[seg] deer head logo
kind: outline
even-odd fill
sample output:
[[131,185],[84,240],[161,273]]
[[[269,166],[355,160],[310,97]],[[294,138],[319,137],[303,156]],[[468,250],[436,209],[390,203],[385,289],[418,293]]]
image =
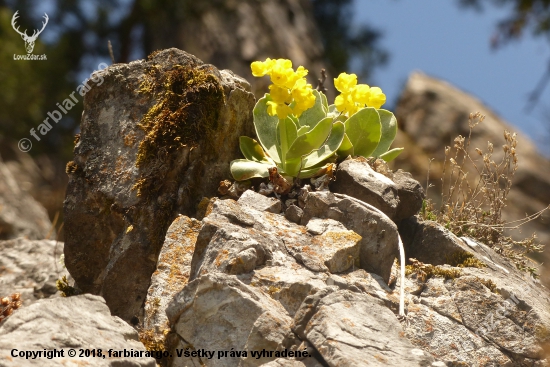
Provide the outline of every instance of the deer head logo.
[[21,35],[25,43],[25,47],[28,54],[32,53],[37,37],[42,33],[47,24],[49,19],[47,14],[45,13],[44,17],[45,21],[40,31],[34,30],[33,34],[30,36],[27,35],[27,29],[23,32],[19,32],[19,25],[16,29],[16,20],[19,16],[18,15],[18,11],[16,11],[12,18],[11,24],[14,30]]

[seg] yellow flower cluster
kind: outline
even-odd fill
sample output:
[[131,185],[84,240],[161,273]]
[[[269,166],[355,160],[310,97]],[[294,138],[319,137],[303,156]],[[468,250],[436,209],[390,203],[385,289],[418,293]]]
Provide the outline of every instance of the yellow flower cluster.
[[335,105],[338,111],[350,116],[357,112],[361,108],[367,106],[379,109],[386,102],[386,96],[379,87],[370,87],[365,84],[357,84],[357,76],[354,74],[341,73],[338,77],[333,80],[336,88],[341,94],[335,98]]
[[[279,119],[284,119],[290,114],[294,114],[297,118],[306,110],[312,107],[316,103],[311,84],[307,84],[305,77],[309,71],[300,65],[295,72],[292,66],[292,61],[285,59],[274,59],[267,58],[264,62],[256,61],[251,64],[252,74],[257,77],[261,77],[269,75],[273,84],[269,86],[270,94],[272,100],[267,102],[268,110],[268,114],[272,116],[277,115]],[[291,108],[292,101],[294,103]]]

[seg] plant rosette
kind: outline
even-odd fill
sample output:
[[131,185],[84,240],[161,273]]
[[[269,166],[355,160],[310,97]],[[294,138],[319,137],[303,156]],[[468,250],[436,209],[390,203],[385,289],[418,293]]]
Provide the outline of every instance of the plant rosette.
[[309,71],[301,66],[294,71],[291,60],[281,59],[272,60],[268,58],[265,62],[256,61],[251,64],[252,74],[257,77],[269,75],[273,84],[269,86],[270,92],[258,100],[253,111],[254,126],[258,140],[244,136],[240,136],[240,148],[245,158],[232,161],[230,167],[234,180],[241,181],[256,177],[269,177],[269,169],[276,167],[280,175],[291,181],[295,178],[308,178],[320,176],[331,170],[334,163],[349,156],[377,157],[389,162],[400,154],[403,148],[389,149],[395,138],[397,131],[397,122],[393,113],[380,108],[386,102],[386,97],[380,88],[357,83],[357,75],[342,73],[334,81],[335,87],[340,93],[335,99],[334,104],[329,105],[325,94],[313,89],[305,78]]

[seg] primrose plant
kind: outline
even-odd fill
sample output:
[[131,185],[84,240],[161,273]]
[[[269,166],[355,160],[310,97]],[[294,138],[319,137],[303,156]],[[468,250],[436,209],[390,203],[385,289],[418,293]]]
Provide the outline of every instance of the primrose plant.
[[334,104],[329,105],[325,94],[314,89],[306,81],[307,70],[300,65],[295,71],[290,60],[282,59],[273,60],[268,58],[265,62],[256,61],[251,64],[252,74],[257,77],[269,75],[273,84],[269,86],[269,92],[257,102],[253,112],[255,130],[259,141],[245,136],[240,137],[240,148],[245,158],[231,161],[231,172],[236,181],[246,180],[255,177],[269,177],[269,169],[276,167],[279,174],[288,179],[317,177],[332,169],[334,163],[349,156],[379,157],[387,161],[394,159],[401,152],[402,148],[389,150],[397,131],[397,122],[392,112],[380,108],[386,99],[380,88],[357,83],[357,75],[342,73],[334,80],[336,89],[341,93],[336,98]]

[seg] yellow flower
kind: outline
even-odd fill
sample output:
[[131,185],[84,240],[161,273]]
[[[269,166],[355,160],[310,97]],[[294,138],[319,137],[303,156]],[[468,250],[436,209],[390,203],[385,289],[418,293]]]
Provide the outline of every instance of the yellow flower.
[[277,59],[274,64],[269,75],[271,76],[271,80],[273,84],[283,87],[292,88],[287,85],[289,82],[294,83],[295,81],[294,76],[295,72],[292,68],[292,61],[285,59]]
[[279,119],[284,119],[290,114],[292,114],[292,109],[287,105],[283,103],[284,104],[279,104],[273,101],[268,101],[267,104],[267,111],[270,116],[274,116],[277,115]]
[[272,68],[275,62],[276,61],[269,58],[267,58],[265,62],[257,61],[256,61],[251,64],[252,74],[257,77],[262,77],[270,73]]
[[[298,117],[306,110],[312,107],[315,103],[315,96],[313,92],[311,84],[307,84],[305,77],[309,71],[300,65],[294,72],[291,61],[287,59],[279,59],[273,60],[268,58],[265,62],[256,61],[251,63],[252,75],[259,77],[269,75],[273,84],[269,86],[271,99],[267,104],[268,115],[276,116],[280,119],[286,118],[289,114],[293,114]],[[293,108],[289,107],[293,102]]]
[[385,95],[379,87],[373,87],[371,88],[370,89],[370,95],[367,104],[369,107],[373,107],[379,109],[386,101],[386,97]]
[[315,103],[316,98],[313,92],[311,84],[307,84],[306,80],[303,78],[299,78],[301,79],[297,80],[291,92],[294,100],[295,104],[293,111],[296,117],[300,116],[302,112],[312,107]]
[[270,92],[270,97],[271,95],[272,100],[278,104],[287,103],[291,103],[292,101],[292,96],[290,92],[287,88],[281,87],[274,84],[269,86]]
[[370,88],[368,85],[364,84],[359,84],[353,89],[352,93],[352,97],[355,102],[360,104],[362,108],[363,107],[368,104],[368,103],[370,96]]
[[337,90],[342,93],[349,93],[353,87],[355,87],[357,83],[357,78],[356,74],[352,74],[342,73],[337,76],[339,77],[334,79],[334,83]]
[[335,105],[338,111],[348,115],[349,116],[353,115],[358,109],[358,107],[355,102],[354,102],[350,93],[342,93],[335,98]]

